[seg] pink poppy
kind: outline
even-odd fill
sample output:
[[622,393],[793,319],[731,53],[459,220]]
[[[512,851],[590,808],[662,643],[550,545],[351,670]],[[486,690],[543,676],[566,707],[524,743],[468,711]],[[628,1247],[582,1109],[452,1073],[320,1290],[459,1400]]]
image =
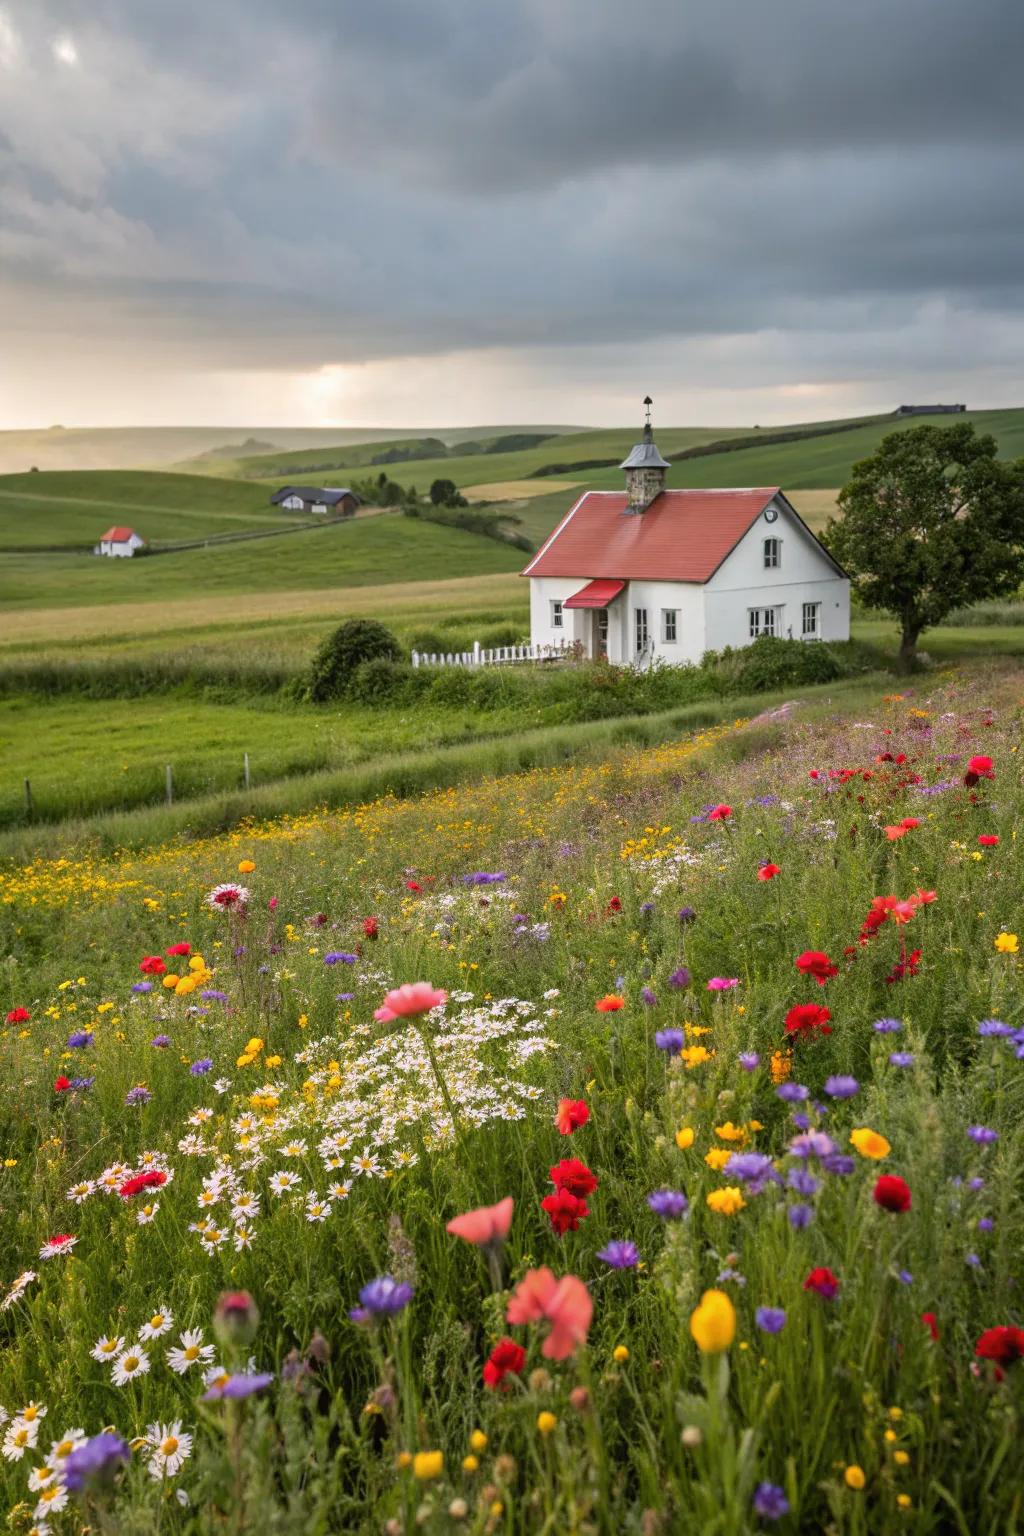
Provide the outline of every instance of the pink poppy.
[[510,1324],[523,1324],[545,1320],[551,1324],[550,1331],[542,1346],[542,1354],[548,1359],[564,1361],[586,1342],[593,1310],[592,1300],[584,1282],[574,1275],[567,1275],[557,1280],[548,1267],[528,1271],[509,1300],[506,1317]]
[[708,813],[708,820],[713,821],[726,820],[731,816],[732,810],[729,805],[720,803],[711,809]]
[[447,1002],[446,991],[435,989],[430,983],[418,982],[405,984],[388,992],[381,1007],[375,1010],[374,1017],[378,1022],[390,1022],[397,1018],[422,1014]]
[[707,990],[716,991],[721,991],[730,990],[739,985],[739,978],[712,977],[706,984]]
[[514,1204],[513,1197],[509,1196],[492,1206],[478,1208],[455,1217],[447,1223],[446,1230],[450,1233],[478,1246],[484,1246],[502,1242],[508,1237]]

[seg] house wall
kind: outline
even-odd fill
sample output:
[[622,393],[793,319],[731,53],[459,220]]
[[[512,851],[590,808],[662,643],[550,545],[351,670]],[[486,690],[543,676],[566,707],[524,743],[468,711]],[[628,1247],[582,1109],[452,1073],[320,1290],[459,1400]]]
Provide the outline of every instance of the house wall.
[[[631,663],[635,658],[635,609],[646,608],[648,616],[648,633],[652,648],[649,654],[662,664],[676,665],[698,661],[707,647],[705,641],[704,589],[699,584],[676,582],[634,581],[629,583],[618,603],[627,610],[625,649],[616,659]],[[664,641],[663,610],[677,610],[676,643]]]
[[[706,623],[706,649],[720,650],[726,646],[740,647],[750,643],[749,609],[771,606],[782,609],[776,631],[780,637],[802,638],[802,603],[819,602],[820,639],[848,640],[851,611],[849,581],[840,575],[814,539],[780,499],[775,502],[780,517],[773,523],[766,522],[762,514],[704,588]],[[781,541],[780,565],[769,570],[764,567],[764,540],[773,537]]]
[[563,628],[555,628],[551,621],[551,603],[556,600],[564,602],[584,585],[586,579],[545,577],[530,578],[531,640],[534,644],[547,645],[582,643],[589,650],[590,614],[588,610],[563,610]]
[[136,547],[141,547],[141,540],[136,543],[107,541],[101,541],[99,552],[103,555],[117,558],[132,557]]

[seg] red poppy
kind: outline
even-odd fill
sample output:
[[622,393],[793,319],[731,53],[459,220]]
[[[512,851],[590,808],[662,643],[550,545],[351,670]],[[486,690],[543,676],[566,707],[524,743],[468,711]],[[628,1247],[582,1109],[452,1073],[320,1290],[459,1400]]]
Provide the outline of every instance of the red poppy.
[[939,1342],[940,1335],[935,1314],[931,1312],[923,1312],[920,1319],[927,1328],[933,1340]]
[[165,950],[165,954],[170,957],[188,956],[191,952],[191,943],[183,942],[174,945]]
[[621,996],[616,994],[608,994],[596,1001],[595,1005],[596,1011],[605,1012],[611,1012],[618,1011],[623,1008],[625,999]]
[[5,1021],[9,1024],[18,1024],[30,1022],[31,1016],[30,1011],[22,1007],[16,1007],[7,1013]]
[[718,804],[709,811],[708,816],[708,821],[723,821],[729,818],[732,814],[732,810],[730,806],[726,804]]
[[415,892],[419,892],[422,890],[422,886],[416,881],[411,879],[405,882],[405,888],[410,891]]
[[55,1080],[53,1086],[55,1093],[64,1093],[70,1090],[71,1086],[70,1078],[60,1074]]
[[933,903],[937,900],[937,891],[929,891],[919,888],[910,899],[919,905],[925,905]]
[[985,847],[993,847],[998,846],[1000,840],[998,835],[990,834],[980,834],[977,840],[980,846]]
[[876,1204],[888,1211],[896,1213],[906,1212],[911,1206],[911,1191],[908,1185],[901,1177],[893,1175],[882,1175],[877,1179],[873,1192],[873,1198]]
[[817,780],[820,776],[820,771],[816,769],[809,770],[809,777],[813,780]]
[[908,954],[903,951],[899,960],[894,966],[892,970],[884,979],[887,984],[892,984],[901,980],[906,976],[916,976],[923,951],[919,947]]
[[567,1135],[586,1124],[589,1119],[589,1109],[585,1101],[578,1100],[560,1099],[554,1122],[561,1135]]
[[975,1354],[979,1358],[991,1360],[1000,1365],[1009,1365],[1024,1357],[1024,1329],[1008,1326],[998,1326],[984,1331],[976,1343]]
[[573,1195],[582,1198],[592,1193],[597,1189],[599,1181],[590,1169],[579,1159],[563,1159],[558,1164],[551,1167],[549,1173],[556,1190],[568,1189]]
[[153,955],[142,958],[139,968],[142,973],[148,975],[160,975],[166,972],[167,968],[163,960],[160,956]]
[[805,951],[795,959],[795,966],[801,974],[813,976],[819,985],[824,985],[827,979],[838,974],[838,969],[824,952],[812,951]]
[[607,913],[617,913],[622,911],[622,904],[621,899],[617,896],[613,896],[609,901],[606,909]]
[[981,778],[994,779],[994,767],[992,758],[985,755],[977,755],[970,759],[967,770],[964,776],[964,784],[971,788],[978,783]]
[[787,1033],[808,1037],[818,1034],[827,1035],[833,1031],[828,1023],[832,1014],[827,1007],[813,1004],[801,1004],[789,1009],[785,1019],[785,1028]]
[[834,1299],[838,1293],[840,1286],[840,1281],[828,1267],[817,1267],[811,1270],[804,1282],[803,1287],[804,1291],[813,1291],[828,1300]]
[[553,1231],[560,1236],[567,1231],[574,1231],[578,1229],[580,1221],[590,1213],[585,1201],[564,1188],[543,1198],[540,1206],[549,1216]]
[[761,865],[757,872],[757,879],[765,882],[769,881],[781,872],[781,868],[776,864],[768,862]]
[[374,941],[378,936],[379,928],[379,923],[377,918],[372,916],[364,919],[362,923],[362,930],[365,937]]
[[160,1187],[167,1182],[167,1174],[162,1171],[153,1169],[129,1179],[119,1188],[118,1194],[123,1198],[128,1199],[146,1189]]
[[500,1387],[504,1390],[504,1378],[510,1374],[520,1375],[526,1362],[526,1352],[523,1347],[508,1337],[503,1337],[493,1349],[483,1368],[483,1379],[486,1386],[492,1390]]

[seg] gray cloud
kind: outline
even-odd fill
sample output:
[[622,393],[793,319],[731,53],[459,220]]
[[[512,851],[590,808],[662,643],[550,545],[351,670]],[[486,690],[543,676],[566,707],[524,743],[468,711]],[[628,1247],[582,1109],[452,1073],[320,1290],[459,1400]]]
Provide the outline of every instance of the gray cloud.
[[[946,376],[949,366],[1003,378],[1005,336],[1018,334],[1024,290],[1019,258],[1022,236],[1024,10],[1018,0],[864,0],[856,7],[792,0],[432,0],[104,0],[0,0],[0,338],[11,356],[71,332],[77,349],[139,372],[162,361],[186,371],[315,369],[324,364],[507,349],[572,378],[611,345],[701,365],[720,387],[744,391],[768,337],[781,383]],[[76,63],[60,57],[59,39],[73,39]]]

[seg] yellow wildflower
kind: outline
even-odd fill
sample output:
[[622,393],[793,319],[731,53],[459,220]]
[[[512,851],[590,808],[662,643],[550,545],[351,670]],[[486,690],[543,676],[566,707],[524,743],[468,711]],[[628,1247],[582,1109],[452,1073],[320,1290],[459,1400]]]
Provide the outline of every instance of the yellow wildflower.
[[727,1186],[711,1191],[706,1198],[706,1203],[711,1210],[723,1215],[730,1216],[737,1213],[745,1207],[746,1203],[738,1186]]
[[735,1338],[736,1326],[736,1314],[732,1301],[724,1291],[712,1289],[704,1292],[700,1303],[691,1314],[690,1323],[691,1335],[702,1353],[709,1354],[721,1353],[729,1348]]
[[891,1150],[891,1145],[885,1137],[866,1126],[852,1130],[849,1139],[851,1143],[862,1157],[873,1160],[881,1160],[888,1156]]

